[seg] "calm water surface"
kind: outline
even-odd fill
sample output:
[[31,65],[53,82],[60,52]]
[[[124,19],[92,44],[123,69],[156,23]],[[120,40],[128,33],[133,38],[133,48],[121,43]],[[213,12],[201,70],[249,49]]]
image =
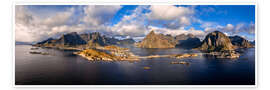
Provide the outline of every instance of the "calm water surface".
[[[126,61],[116,62],[93,61],[89,61],[79,56],[72,54],[75,51],[70,51],[53,49],[49,49],[41,48],[37,50],[29,50],[33,46],[27,45],[15,45],[15,84],[18,85],[255,85],[255,48],[246,49],[238,60],[222,59],[207,58],[203,56],[198,57],[194,58],[188,58],[179,60],[175,59],[167,58],[159,58],[146,60],[142,60],[138,62],[131,63]],[[196,52],[200,51],[189,50],[171,49],[151,49],[131,48],[131,50],[134,54],[142,56],[150,55],[163,54],[174,54]],[[29,54],[30,51],[36,51],[49,52],[50,55]],[[170,62],[175,61],[182,61],[190,62],[190,65],[174,64],[170,64]],[[149,67],[152,69],[146,70],[142,67]]]

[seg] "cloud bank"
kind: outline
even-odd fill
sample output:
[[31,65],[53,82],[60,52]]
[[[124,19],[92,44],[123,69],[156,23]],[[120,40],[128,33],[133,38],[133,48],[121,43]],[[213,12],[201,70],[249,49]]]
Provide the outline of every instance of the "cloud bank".
[[[143,37],[148,34],[151,30],[155,30],[157,33],[170,34],[174,36],[181,34],[194,34],[202,39],[208,33],[215,30],[219,30],[226,33],[230,35],[236,35],[240,33],[248,34],[254,35],[255,31],[255,26],[253,22],[249,23],[243,23],[233,24],[229,23],[225,25],[221,25],[217,22],[213,22],[201,20],[199,17],[196,17],[197,13],[203,13],[195,11],[196,6],[189,6],[191,7],[183,6],[159,5],[149,6],[141,5],[143,6],[138,6],[134,9],[125,12],[130,12],[130,14],[124,14],[120,17],[120,13],[124,6],[116,5],[110,5],[102,6],[104,5],[86,6],[71,6],[66,9],[55,11],[52,10],[49,15],[47,12],[42,13],[38,13],[34,10],[28,8],[30,6],[18,5],[15,8],[15,40],[22,42],[38,42],[46,39],[50,37],[56,38],[63,34],[71,32],[76,32],[80,33],[93,32],[97,31],[102,33],[106,35],[124,35],[132,37],[135,39],[139,39]],[[199,24],[199,28],[193,26],[193,24]],[[119,21],[112,21],[116,18],[119,18]]]

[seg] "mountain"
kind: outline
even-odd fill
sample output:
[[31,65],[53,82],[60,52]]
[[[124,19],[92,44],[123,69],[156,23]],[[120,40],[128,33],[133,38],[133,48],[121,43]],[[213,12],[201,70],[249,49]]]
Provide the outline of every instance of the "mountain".
[[94,33],[82,34],[80,35],[84,41],[86,41],[89,46],[104,46],[108,44],[106,41],[106,37],[101,35],[99,32],[92,32]]
[[88,43],[80,37],[76,32],[72,32],[61,36],[57,43],[66,46],[64,45],[71,46],[82,45]]
[[63,46],[72,47],[78,47],[76,46],[83,47],[87,47],[85,48],[92,47],[101,46],[114,45],[131,44],[133,44],[135,42],[132,38],[128,39],[119,40],[114,38],[110,38],[102,35],[98,32],[89,33],[83,34],[77,34],[76,32],[73,32],[63,35],[58,39],[49,38],[46,40],[39,42],[36,44],[34,45],[37,46],[54,47],[65,47]]
[[46,40],[39,42],[36,44],[34,45],[37,46],[45,46],[49,47],[58,46],[56,47],[63,46],[72,46],[83,45],[87,43],[75,32],[70,32],[72,33],[68,33],[63,35],[58,39],[49,38]]
[[175,38],[177,41],[182,40],[187,40],[189,38],[195,38],[197,37],[192,34],[186,34],[188,35],[184,34],[180,34],[180,35],[175,36]]
[[127,39],[119,40],[117,44],[120,45],[131,45],[135,43],[135,40],[131,39],[133,38],[129,38]]
[[145,48],[173,48],[178,47],[176,48],[190,49],[199,47],[201,44],[201,43],[200,39],[195,36],[191,34],[181,34],[174,37],[170,35],[157,34],[156,35],[154,31],[151,31],[142,41],[137,44],[138,47]]
[[137,44],[137,47],[146,48],[174,48],[177,42],[175,40],[172,36],[160,34],[155,34],[154,30],[153,32],[152,30],[141,42]]
[[249,42],[249,41],[242,37],[235,35],[237,36],[231,36],[229,37],[231,41],[231,43],[235,46],[239,48],[250,48],[255,46],[253,45]]
[[132,44],[136,42],[132,39],[131,38],[127,39],[119,40],[112,37],[112,38],[107,37],[103,36],[98,32],[93,32],[95,33],[82,34],[80,35],[84,40],[88,42],[88,45],[93,46],[100,46],[113,45]]
[[253,41],[250,42],[254,47],[256,43],[254,39]]
[[50,42],[55,39],[53,39],[53,38],[49,38],[45,40],[37,43],[38,44],[52,43]]
[[201,43],[200,39],[195,36],[191,34],[186,34],[188,35],[184,34],[180,34],[180,35],[175,36],[175,40],[178,41],[177,45],[175,46],[179,48],[190,49],[199,47],[201,44]]
[[228,37],[223,33],[219,31],[216,31],[209,33],[205,38],[202,43],[202,45],[198,48],[204,51],[219,51],[217,52],[222,51],[227,51],[234,50],[234,48],[231,42],[229,37]]

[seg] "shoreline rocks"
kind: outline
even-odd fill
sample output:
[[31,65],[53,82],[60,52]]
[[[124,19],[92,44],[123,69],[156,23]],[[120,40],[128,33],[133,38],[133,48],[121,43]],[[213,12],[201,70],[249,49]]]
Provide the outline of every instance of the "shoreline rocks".
[[116,46],[108,46],[104,47],[99,47],[95,49],[87,49],[77,52],[73,53],[79,55],[92,61],[96,60],[111,61],[137,61],[139,60],[138,57],[133,54],[134,53],[129,52],[129,50],[125,48],[121,48]]
[[216,58],[220,58],[231,59],[235,59],[240,57],[240,54],[234,51],[224,51],[222,52],[213,52],[207,53],[204,55],[211,56],[212,56]]
[[146,70],[152,69],[149,67],[142,67]]
[[199,55],[195,53],[190,53],[192,54],[181,54],[171,55],[171,58],[175,58],[180,59],[184,58],[195,57]]
[[86,49],[78,52],[74,52],[74,54],[79,55],[85,58],[86,58],[91,61],[99,60],[108,61],[137,61],[141,59],[145,59],[162,58],[173,58],[180,59],[184,58],[195,57],[199,55],[195,53],[185,54],[181,54],[163,55],[157,55],[143,56],[139,56],[135,55],[131,52],[130,52],[128,48],[123,48],[115,46],[106,46],[104,47],[98,47],[94,49]]
[[36,47],[33,47],[29,49],[34,50],[40,49]]
[[183,61],[177,62],[173,61],[175,62],[171,62],[170,64],[180,64],[189,65],[191,63]]
[[28,53],[33,54],[38,54],[45,55],[49,55],[49,53],[47,52],[42,52],[32,51]]

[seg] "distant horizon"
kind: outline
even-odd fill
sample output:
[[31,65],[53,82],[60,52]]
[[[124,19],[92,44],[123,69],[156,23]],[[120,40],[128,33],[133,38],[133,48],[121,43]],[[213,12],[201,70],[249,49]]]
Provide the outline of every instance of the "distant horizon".
[[255,5],[169,5],[156,6],[150,5],[77,5],[16,5],[15,10],[16,13],[15,18],[15,42],[24,42],[33,43],[48,39],[49,37],[57,38],[63,34],[73,32],[81,33],[99,32],[107,37],[116,36],[127,36],[133,38],[138,38],[145,37],[151,30],[155,30],[156,33],[169,34],[173,36],[183,34],[193,34],[202,40],[208,33],[217,30],[222,32],[229,36],[233,36],[238,35],[250,41],[255,41]]

